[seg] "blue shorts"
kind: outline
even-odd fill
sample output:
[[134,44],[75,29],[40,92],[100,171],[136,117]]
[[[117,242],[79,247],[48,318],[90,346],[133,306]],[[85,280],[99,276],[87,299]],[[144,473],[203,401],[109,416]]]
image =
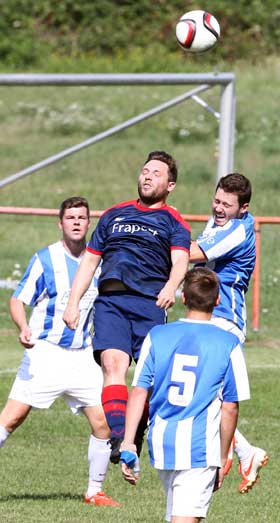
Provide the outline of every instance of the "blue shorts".
[[166,322],[166,311],[157,306],[155,298],[143,296],[136,293],[123,291],[113,291],[97,296],[94,303],[94,334],[93,338],[94,358],[100,365],[100,351],[115,348],[125,352],[130,356],[130,359],[138,360],[142,344],[147,334],[152,327]]

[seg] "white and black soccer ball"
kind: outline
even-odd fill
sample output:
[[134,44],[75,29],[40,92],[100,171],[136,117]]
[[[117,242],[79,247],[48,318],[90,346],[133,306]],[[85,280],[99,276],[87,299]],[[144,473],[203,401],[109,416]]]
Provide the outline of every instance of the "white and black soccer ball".
[[181,17],[176,26],[176,37],[179,44],[185,51],[193,53],[198,53],[206,51],[214,46],[220,37],[220,25],[216,18],[208,12],[201,10],[194,10],[186,13]]

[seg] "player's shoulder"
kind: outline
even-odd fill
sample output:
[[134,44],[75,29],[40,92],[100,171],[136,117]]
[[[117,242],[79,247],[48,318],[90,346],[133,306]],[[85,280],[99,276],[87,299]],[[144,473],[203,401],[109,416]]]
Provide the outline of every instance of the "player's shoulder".
[[175,331],[181,330],[181,331],[185,329],[186,322],[182,319],[178,319],[178,320],[163,324],[154,326],[151,330],[150,333],[151,337],[156,337],[160,336],[167,337],[170,335],[173,335]]
[[238,345],[240,345],[240,341],[238,337],[234,333],[227,331],[219,326],[214,324],[210,322],[209,324],[211,327],[213,334],[217,340],[223,343],[228,344],[228,346],[232,346],[234,347]]
[[133,199],[135,200],[128,200],[121,202],[118,203],[112,206],[107,208],[102,215],[102,217],[110,213],[112,213],[119,210],[124,209],[128,207],[135,207],[137,203],[137,200]]
[[186,228],[190,230],[190,227],[188,223],[184,218],[177,208],[174,207],[166,204],[160,210],[164,211],[171,219],[178,223],[182,225]]
[[44,261],[50,259],[50,258],[53,252],[56,256],[57,255],[62,252],[63,252],[63,248],[61,240],[57,241],[44,247],[38,250],[34,255],[34,257],[38,257],[41,261],[44,260]]

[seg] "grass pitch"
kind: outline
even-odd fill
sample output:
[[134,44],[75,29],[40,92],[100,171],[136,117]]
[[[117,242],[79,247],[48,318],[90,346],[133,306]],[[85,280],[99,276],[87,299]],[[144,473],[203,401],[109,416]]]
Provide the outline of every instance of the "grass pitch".
[[[1,473],[0,496],[0,521],[7,523],[92,523],[92,521],[106,523],[163,522],[165,514],[165,497],[156,472],[149,466],[146,444],[141,459],[141,476],[137,487],[132,487],[122,480],[119,466],[111,465],[104,486],[105,491],[122,503],[122,508],[94,507],[83,504],[83,495],[87,486],[87,450],[89,431],[86,419],[81,416],[74,417],[61,398],[51,409],[44,411],[32,411],[26,421],[9,439],[0,451]],[[264,447],[271,457],[268,465],[262,469],[259,482],[248,495],[239,495],[238,488],[240,477],[237,472],[236,461],[221,490],[214,495],[208,518],[208,523],[228,521],[232,523],[275,523],[279,520],[278,503],[280,492],[278,477],[279,434],[278,429],[279,409],[277,399],[280,393],[279,377],[280,359],[280,346],[276,343],[268,347],[261,343],[248,341],[245,349],[250,378],[252,400],[241,403],[239,428],[254,445]],[[16,341],[16,330],[11,325],[10,332],[1,328],[1,345],[0,406],[5,403],[14,376],[14,372],[20,361],[22,350]]]

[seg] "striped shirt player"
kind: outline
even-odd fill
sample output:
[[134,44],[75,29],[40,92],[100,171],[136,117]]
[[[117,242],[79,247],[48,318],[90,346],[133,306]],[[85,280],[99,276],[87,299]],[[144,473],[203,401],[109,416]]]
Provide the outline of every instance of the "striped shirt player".
[[244,341],[246,334],[246,314],[245,293],[247,292],[250,278],[254,268],[256,255],[255,246],[254,219],[252,215],[247,212],[242,217],[231,219],[222,227],[215,225],[214,218],[210,218],[204,230],[198,238],[197,243],[206,256],[208,261],[203,265],[215,271],[219,277],[220,283],[220,304],[215,307],[213,312],[213,316],[223,318],[235,324],[244,336],[242,341]]
[[80,311],[81,315],[79,326],[76,331],[69,329],[64,322],[62,318],[68,300],[73,279],[80,262],[80,259],[73,256],[65,250],[62,242],[58,241],[34,254],[26,270],[13,295],[27,305],[32,306],[33,308],[29,323],[32,333],[33,340],[44,340],[67,349],[84,349],[91,345],[90,331],[92,326],[93,318],[92,309],[94,300],[97,294],[98,271],[95,275],[87,292],[80,302]]
[[78,413],[81,408],[100,404],[100,397],[103,379],[101,369],[95,364],[92,354],[91,336],[90,332],[93,324],[93,303],[97,293],[98,270],[87,292],[80,303],[80,322],[76,331],[69,329],[65,324],[62,318],[68,299],[73,279],[81,259],[74,256],[64,248],[61,240],[35,253],[31,259],[21,281],[12,295],[26,305],[33,307],[29,322],[32,335],[30,342],[35,344],[32,349],[25,349],[22,361],[10,393],[8,397],[38,408],[48,408],[59,396],[63,395],[74,414]]
[[[241,343],[244,344],[246,333],[246,313],[245,294],[248,289],[250,278],[254,268],[256,255],[255,246],[254,219],[248,212],[252,192],[251,183],[245,176],[239,173],[231,173],[219,179],[212,202],[212,216],[205,229],[196,242],[192,243],[190,259],[214,270],[220,279],[221,299],[219,305],[214,308],[212,321],[222,328],[237,335]],[[268,456],[265,450],[254,446],[236,429],[232,446],[238,457],[240,465],[239,469],[242,479],[239,488],[240,493],[245,493],[254,486],[258,478],[260,469],[268,462]],[[227,472],[231,469],[232,461],[232,450],[228,457]]]
[[161,326],[154,327],[146,337],[136,369],[132,385],[149,389],[152,385],[153,389],[150,401],[148,442],[151,464],[158,470],[180,470],[193,468],[220,467],[220,443],[219,430],[221,401],[232,402],[249,399],[249,386],[245,362],[238,338],[207,321],[182,320]]
[[[93,323],[93,303],[97,293],[97,281],[99,269],[90,283],[89,289],[80,304],[80,319],[78,327],[74,333],[63,321],[63,314],[67,304],[74,276],[85,253],[86,237],[90,224],[90,214],[88,202],[84,197],[74,196],[64,200],[60,205],[58,226],[62,235],[61,240],[46,247],[35,253],[30,261],[23,277],[10,300],[11,317],[19,329],[19,341],[25,349],[23,357],[7,401],[0,414],[0,448],[7,439],[26,419],[32,408],[41,409],[49,409],[58,397],[63,397],[74,414],[82,412],[88,420],[91,430],[88,448],[88,459],[89,467],[88,486],[84,499],[86,503],[104,505],[119,506],[117,502],[103,492],[102,485],[108,466],[110,451],[108,447],[109,430],[101,404],[101,394],[103,383],[103,377],[100,367],[95,363],[92,352],[90,331]],[[26,306],[33,307],[29,323]]]

